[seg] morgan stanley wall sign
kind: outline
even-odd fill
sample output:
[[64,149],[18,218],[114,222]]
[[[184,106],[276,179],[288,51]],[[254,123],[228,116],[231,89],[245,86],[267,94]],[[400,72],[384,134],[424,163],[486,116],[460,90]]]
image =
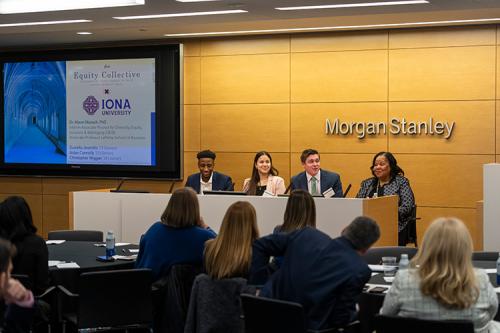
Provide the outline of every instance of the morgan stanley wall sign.
[[436,121],[431,117],[426,121],[408,121],[404,118],[391,118],[389,123],[383,122],[345,122],[336,118],[332,121],[326,118],[325,131],[327,135],[342,135],[346,136],[355,134],[358,139],[363,139],[370,135],[384,135],[388,132],[393,135],[409,135],[413,136],[417,135],[438,136],[447,140],[451,138],[455,125],[455,121],[449,122]]

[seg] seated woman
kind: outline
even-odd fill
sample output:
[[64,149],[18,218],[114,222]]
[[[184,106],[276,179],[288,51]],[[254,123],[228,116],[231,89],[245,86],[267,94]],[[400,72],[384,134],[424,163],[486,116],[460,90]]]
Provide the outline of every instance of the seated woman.
[[243,191],[250,195],[262,196],[266,192],[273,195],[284,194],[286,190],[283,178],[278,176],[278,170],[272,166],[272,157],[267,151],[260,151],[255,155],[251,178],[245,178],[243,186]]
[[410,263],[410,269],[399,271],[396,276],[386,296],[380,314],[426,319],[451,320],[469,320],[473,322],[476,332],[500,332],[500,323],[492,321],[497,311],[498,305],[498,299],[486,273],[480,269],[474,269],[472,265],[472,241],[466,226],[457,218],[439,218],[432,223],[425,233],[421,246],[417,254]]
[[204,247],[207,240],[215,238],[216,234],[201,220],[197,194],[190,188],[182,188],[174,191],[164,212],[161,217],[161,221],[153,224],[143,236],[140,241],[140,248],[136,263],[136,268],[150,268],[153,272],[153,279],[157,280],[167,273],[171,266],[177,264],[183,264],[202,265]]
[[10,240],[15,246],[17,250],[17,254],[13,259],[13,274],[19,274],[28,275],[32,288],[33,293],[36,295],[42,294],[47,288],[49,283],[48,264],[48,250],[44,239],[36,234],[37,230],[33,223],[31,211],[27,203],[24,198],[17,196],[12,196],[5,199],[0,205],[0,237]]
[[240,293],[247,293],[255,294],[255,288],[247,285],[246,279],[250,268],[252,256],[252,242],[259,237],[256,219],[256,213],[254,207],[248,202],[239,201],[232,204],[227,210],[222,223],[219,234],[215,239],[207,242],[205,250],[204,261],[207,274],[201,274],[196,278],[193,286],[185,329],[185,333],[195,332],[200,333],[207,332],[244,332],[241,318]]
[[408,225],[409,221],[412,217],[412,212],[415,205],[415,201],[413,193],[409,183],[408,179],[404,177],[404,171],[398,166],[395,158],[391,152],[379,152],[374,157],[370,169],[372,173],[373,177],[367,179],[362,181],[359,191],[356,196],[358,198],[369,198],[392,195],[398,195],[398,246],[405,246],[409,241],[409,230]]
[[[316,226],[316,211],[314,199],[310,193],[301,189],[297,189],[292,191],[287,201],[286,209],[284,215],[284,220],[283,224],[278,226],[274,229],[274,233],[281,232],[290,232],[307,227],[307,226],[315,228]],[[274,265],[273,269],[278,269],[281,265],[282,257],[275,257],[272,263]]]

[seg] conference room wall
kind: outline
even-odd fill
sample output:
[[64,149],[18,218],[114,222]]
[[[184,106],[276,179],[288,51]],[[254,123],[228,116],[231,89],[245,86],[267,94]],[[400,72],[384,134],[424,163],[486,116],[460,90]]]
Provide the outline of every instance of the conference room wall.
[[[391,30],[194,39],[186,40],[184,52],[184,172],[186,176],[197,171],[195,155],[201,149],[210,148],[218,153],[217,170],[231,175],[239,190],[244,178],[250,176],[253,155],[257,150],[267,149],[272,153],[276,165],[287,182],[290,176],[301,170],[299,156],[302,149],[313,146],[322,152],[322,167],[340,172],[345,187],[349,183],[353,184],[349,197],[356,194],[360,181],[370,175],[368,168],[374,153],[380,150],[393,150],[415,189],[421,220],[418,228],[420,236],[432,218],[441,214],[456,215],[465,219],[469,227],[473,225],[475,201],[482,198],[482,163],[500,161],[500,135],[496,134],[499,118],[496,100],[500,89],[496,83],[499,77],[497,29],[496,25]],[[68,227],[67,197],[69,191],[117,186],[118,180],[31,178],[9,178],[0,178],[0,197],[16,194],[26,196],[32,206],[35,221],[44,236],[50,230]],[[403,115],[410,120],[425,120],[431,115],[438,121],[457,121],[452,138],[447,141],[437,137],[396,137],[390,134],[360,140],[355,137],[326,136],[324,126],[326,117],[352,121],[386,121]],[[126,188],[145,189],[155,192],[165,192],[171,183],[163,181],[127,181]]]

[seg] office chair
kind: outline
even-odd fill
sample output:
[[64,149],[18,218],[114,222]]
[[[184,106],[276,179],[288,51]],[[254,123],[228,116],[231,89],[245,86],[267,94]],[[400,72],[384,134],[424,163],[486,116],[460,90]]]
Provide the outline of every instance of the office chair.
[[245,328],[245,333],[272,333],[276,332],[299,333],[317,333],[358,332],[359,324],[356,322],[345,328],[337,329],[334,328],[321,330],[311,330],[307,329],[307,323],[305,314],[302,305],[298,303],[273,299],[246,294],[242,294],[241,298],[244,316]]
[[[82,273],[79,278],[79,293],[77,294],[71,292],[62,286],[58,286],[64,295],[76,301],[77,305],[76,313],[63,313],[64,320],[72,324],[80,331],[107,328],[138,328],[143,327],[151,329],[153,319],[151,289],[152,274],[150,269],[129,269],[125,270],[106,271]],[[67,329],[65,324],[63,330]]]
[[474,328],[472,321],[453,320],[427,320],[412,318],[408,318],[396,316],[391,316],[379,315],[375,317],[375,328],[377,333],[399,333],[403,332],[408,333],[440,333],[444,332],[463,333],[474,333]]
[[48,234],[48,240],[56,240],[77,241],[103,242],[103,232],[95,230],[58,230],[56,231],[50,231]]

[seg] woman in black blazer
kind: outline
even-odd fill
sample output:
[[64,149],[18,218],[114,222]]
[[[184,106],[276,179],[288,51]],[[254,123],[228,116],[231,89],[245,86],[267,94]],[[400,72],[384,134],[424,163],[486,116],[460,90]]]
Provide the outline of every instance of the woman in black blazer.
[[392,195],[398,195],[399,199],[398,204],[398,246],[405,246],[409,241],[409,234],[408,223],[412,217],[412,213],[415,206],[415,202],[414,195],[408,180],[404,175],[404,171],[398,166],[395,158],[391,152],[379,152],[374,157],[370,169],[372,173],[373,177],[367,179],[362,181],[360,189],[356,196],[358,198],[369,198]]

